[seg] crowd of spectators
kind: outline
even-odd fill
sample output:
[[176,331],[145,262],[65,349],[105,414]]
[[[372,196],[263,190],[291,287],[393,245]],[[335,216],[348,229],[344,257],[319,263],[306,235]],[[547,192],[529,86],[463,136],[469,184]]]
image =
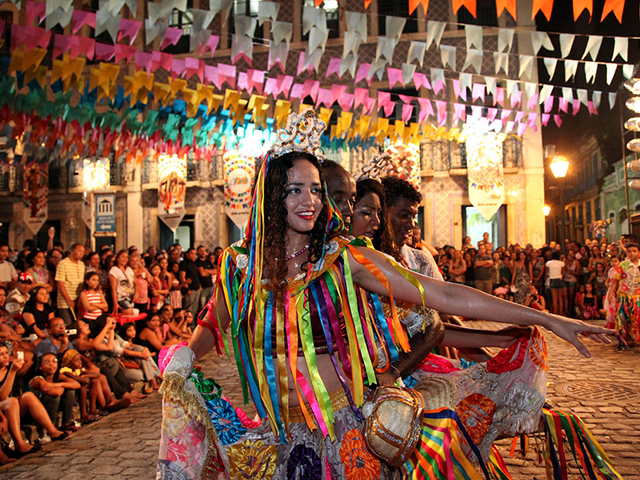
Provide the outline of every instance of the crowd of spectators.
[[468,285],[508,300],[534,308],[582,320],[607,319],[612,327],[614,323],[616,312],[612,292],[614,272],[627,256],[627,246],[636,240],[627,236],[618,242],[608,244],[605,238],[588,240],[583,243],[567,241],[565,251],[555,241],[536,249],[530,244],[523,246],[516,244],[505,247],[494,247],[489,238],[489,233],[484,233],[483,238],[474,245],[469,237],[465,237],[460,250],[448,245],[431,251],[445,280]]
[[[162,348],[188,340],[195,326],[198,315],[212,296],[220,247],[212,251],[202,246],[185,251],[177,244],[159,252],[154,246],[141,253],[135,246],[115,252],[106,246],[94,252],[79,244],[72,244],[66,252],[62,243],[52,241],[56,232],[50,229],[48,251],[39,251],[32,241],[26,241],[20,251],[12,250],[5,244],[0,244],[0,465],[39,449],[43,443],[59,440],[110,413],[127,407],[159,389],[162,379],[158,365],[158,355]],[[24,428],[28,424],[33,425],[40,438],[31,444],[25,439]]]

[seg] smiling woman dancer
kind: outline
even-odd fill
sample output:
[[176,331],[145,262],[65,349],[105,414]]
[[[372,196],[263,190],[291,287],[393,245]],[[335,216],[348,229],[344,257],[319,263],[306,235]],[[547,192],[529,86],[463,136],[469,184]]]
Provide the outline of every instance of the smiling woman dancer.
[[[612,332],[577,321],[556,317],[500,300],[470,288],[434,280],[405,270],[371,248],[354,246],[334,233],[342,230],[342,220],[325,193],[320,170],[320,136],[325,126],[310,108],[299,115],[292,114],[284,132],[259,169],[245,241],[226,250],[221,261],[219,287],[210,304],[210,315],[200,321],[188,347],[177,348],[164,376],[163,430],[157,478],[216,478],[221,471],[225,478],[283,478],[362,479],[389,478],[391,470],[366,450],[361,432],[363,423],[360,407],[364,404],[366,386],[377,384],[376,374],[392,361],[409,348],[408,336],[393,312],[389,320],[382,314],[378,294],[451,313],[494,321],[506,321],[520,325],[542,325],[574,345],[585,357],[590,354],[577,338],[582,334],[597,342],[608,342],[604,334]],[[231,329],[233,347],[244,391],[249,393],[263,424],[249,430],[232,414],[226,417],[224,432],[217,437],[204,403],[191,380],[193,362],[215,347],[221,352],[225,340],[219,329]]]

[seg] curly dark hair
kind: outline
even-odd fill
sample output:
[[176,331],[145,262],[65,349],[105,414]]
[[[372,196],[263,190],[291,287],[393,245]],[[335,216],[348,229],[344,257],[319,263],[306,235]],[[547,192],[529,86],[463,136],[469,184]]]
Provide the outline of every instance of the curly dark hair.
[[[318,158],[308,153],[302,152],[290,152],[279,157],[270,159],[266,176],[264,182],[264,217],[265,225],[263,255],[266,261],[264,265],[263,277],[269,280],[272,286],[280,288],[285,286],[288,270],[285,260],[286,254],[285,245],[288,226],[286,203],[287,194],[285,190],[288,180],[288,171],[294,166],[294,162],[305,159],[318,169],[321,185],[325,185]],[[323,187],[321,193],[323,207],[313,229],[310,233],[309,260],[302,265],[302,270],[306,269],[310,261],[313,265],[321,259],[324,243],[338,234],[333,232],[325,236],[329,219],[328,199]],[[248,232],[247,240],[252,240],[248,237],[252,232]]]
[[407,181],[394,176],[389,176],[382,178],[381,182],[385,189],[387,206],[388,207],[394,206],[401,198],[405,198],[413,202],[420,204],[422,201],[422,194],[417,190]]
[[370,193],[374,193],[378,196],[381,206],[380,225],[374,236],[372,242],[375,248],[380,251],[392,255],[395,259],[400,252],[395,248],[391,231],[391,227],[387,215],[386,194],[383,185],[378,181],[374,179],[363,179],[356,183],[357,190],[356,201],[354,208],[354,213],[359,201],[365,196]]

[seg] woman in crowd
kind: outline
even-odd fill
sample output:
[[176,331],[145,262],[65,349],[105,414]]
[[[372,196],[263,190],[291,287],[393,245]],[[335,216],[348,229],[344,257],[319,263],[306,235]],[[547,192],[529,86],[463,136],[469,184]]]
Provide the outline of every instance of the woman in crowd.
[[468,286],[475,287],[475,273],[474,262],[473,249],[469,248],[464,254],[465,268],[465,284]]
[[600,248],[596,243],[591,249],[591,255],[589,259],[588,269],[590,273],[594,273],[596,270],[596,265],[600,263],[603,265],[603,272],[608,268],[608,262],[605,256],[604,257]]
[[50,293],[54,290],[55,283],[54,278],[46,267],[46,260],[44,252],[35,249],[27,258],[27,262],[32,266],[27,271],[33,280],[34,284],[31,288],[42,287],[46,288],[47,292]]
[[142,346],[148,348],[149,351],[155,354],[158,354],[162,348],[178,343],[180,340],[171,336],[166,334],[161,328],[160,318],[158,314],[150,314],[146,320],[146,326],[139,334],[137,343]]
[[569,315],[574,316],[575,308],[575,299],[576,287],[580,271],[580,264],[575,257],[575,253],[571,250],[568,250],[565,262],[563,280],[565,284],[567,293],[567,310]]
[[169,297],[169,304],[174,308],[182,308],[182,288],[186,286],[180,282],[179,269],[179,263],[174,261],[168,263],[167,271],[169,279],[168,280],[170,288]]
[[149,284],[151,292],[150,307],[150,313],[157,312],[157,311],[165,305],[166,298],[169,293],[169,289],[166,277],[162,275],[162,267],[157,263],[152,265],[150,269],[151,277]]
[[603,308],[604,298],[606,296],[608,288],[607,285],[607,274],[606,274],[604,262],[596,262],[595,265],[595,271],[591,275],[587,283],[593,283],[594,293],[597,299],[597,304],[599,309]]
[[552,259],[545,264],[549,275],[549,284],[552,294],[552,313],[560,315],[566,314],[567,301],[566,287],[563,279],[565,271],[565,263],[560,260],[560,251],[554,250],[551,255]]
[[531,260],[530,262],[532,266],[532,279],[531,281],[534,286],[539,293],[542,289],[544,283],[546,270],[544,258],[540,256],[539,250],[535,249],[531,249]]
[[453,249],[452,254],[452,259],[450,269],[449,268],[450,281],[461,284],[465,284],[465,273],[467,268],[467,264],[462,257],[461,251]]
[[128,322],[120,326],[119,333],[116,337],[116,344],[122,351],[121,356],[128,360],[132,361],[139,365],[138,369],[126,369],[125,374],[131,382],[144,381],[148,382],[148,391],[159,390],[158,378],[160,377],[160,372],[156,363],[152,357],[156,354],[151,352],[148,348],[135,343],[136,335],[135,323]]
[[527,290],[531,281],[532,271],[531,265],[527,256],[523,250],[521,250],[516,254],[516,259],[512,264],[511,270],[512,278],[511,290],[513,293],[513,302],[523,305],[529,290]]
[[105,295],[110,289],[109,275],[108,270],[104,270],[100,254],[97,252],[90,252],[87,258],[87,264],[86,273],[93,272],[97,273],[99,277],[99,283],[101,290]]
[[6,291],[3,287],[0,287],[0,342],[5,342],[11,349],[12,354],[15,355],[20,351],[24,355],[25,362],[21,376],[33,365],[33,358],[34,344],[22,338],[26,332],[24,326],[19,324],[5,308],[5,304],[7,296]]
[[18,382],[15,381],[20,378],[20,372],[24,366],[24,360],[19,358],[11,358],[6,344],[0,343],[0,410],[7,419],[9,433],[14,441],[16,455],[31,453],[34,448],[24,441],[21,431],[21,418],[28,413],[35,422],[44,428],[53,441],[61,440],[67,437],[68,433],[57,429],[52,422],[44,406],[32,391],[20,394],[17,388]]
[[104,313],[108,310],[108,305],[100,286],[100,275],[96,272],[86,272],[83,283],[80,287],[79,303],[82,307],[82,318],[84,321],[89,323],[96,320]]
[[503,265],[504,265],[501,258],[501,255],[499,251],[494,251],[492,255],[493,265],[493,286],[492,291],[499,287],[501,282],[501,273]]
[[54,311],[49,302],[49,294],[46,287],[40,286],[32,289],[30,293],[30,297],[26,304],[22,314],[22,320],[25,327],[25,331],[24,335],[28,336],[35,334],[38,338],[32,342],[35,346],[41,340],[47,338],[48,335],[46,331],[48,323],[54,316]]
[[73,412],[73,407],[75,403],[75,391],[80,389],[80,384],[74,380],[69,379],[65,374],[59,372],[57,355],[48,353],[43,355],[40,359],[38,374],[30,381],[29,385],[34,393],[43,404],[52,422],[56,421],[58,411],[62,411],[62,430],[67,431],[74,432],[78,430],[74,423]]
[[[370,239],[374,247],[378,250],[387,252],[394,250],[393,241],[388,222],[384,221],[386,217],[386,197],[384,188],[379,181],[372,179],[364,179],[357,182],[356,187],[357,192],[351,222],[351,234],[355,237],[365,236]],[[401,259],[399,251],[394,256],[397,260]]]
[[[317,157],[311,153],[275,151],[260,169],[256,183],[253,207],[244,244],[228,251],[222,256],[223,284],[211,306],[217,311],[210,317],[220,319],[222,330],[231,326],[243,341],[233,344],[239,357],[247,359],[247,363],[238,362],[252,392],[261,417],[269,419],[260,430],[250,432],[255,455],[269,455],[275,479],[293,475],[300,462],[311,462],[333,478],[346,478],[345,470],[368,471],[371,479],[384,476],[379,460],[369,454],[363,458],[362,423],[351,408],[352,402],[359,406],[363,403],[364,376],[371,383],[378,383],[373,369],[382,365],[371,361],[364,337],[356,341],[354,321],[363,329],[372,328],[370,302],[391,292],[377,279],[384,277],[396,299],[470,317],[479,314],[489,321],[508,321],[523,325],[541,324],[553,330],[586,354],[586,349],[577,339],[578,334],[585,333],[598,341],[608,341],[603,335],[609,331],[566,319],[553,318],[541,312],[508,303],[466,287],[431,279],[392,265],[385,256],[370,248],[353,246],[334,235],[342,229],[342,220],[326,199]],[[218,343],[219,334],[213,325],[203,320],[198,327],[188,349],[178,348],[166,372],[190,376],[192,360],[201,357]],[[200,465],[176,457],[172,451],[176,435],[183,435],[171,427],[183,418],[185,409],[167,405],[158,475],[183,467],[198,476]],[[352,388],[344,379],[333,354],[333,341],[338,342],[337,348],[343,365],[346,358],[346,346],[338,322],[338,312],[345,312],[345,328],[350,339]],[[233,472],[242,467],[239,459],[251,451],[240,435],[228,445],[216,445]],[[390,384],[424,359],[413,358],[403,365],[397,364],[380,373],[382,384]],[[362,304],[324,295],[325,287],[333,287],[349,289],[349,295],[357,295],[354,285],[362,288]],[[380,337],[383,352],[407,350],[405,333],[398,329],[396,337]],[[164,401],[176,402],[183,382],[174,382]],[[311,331],[298,333],[298,322],[310,314]],[[331,326],[317,314],[321,311],[335,319],[338,330],[331,334]],[[241,299],[252,299],[256,302],[251,309],[240,305]],[[198,447],[183,440],[180,452],[184,455],[184,448]],[[301,387],[305,389],[310,411],[300,392]],[[305,360],[298,361],[298,345]],[[416,280],[422,288],[417,288],[408,278]],[[285,340],[292,355],[286,356]],[[249,330],[265,334],[248,335]],[[382,317],[380,326],[389,325]]]
[[120,313],[126,315],[133,315],[134,277],[134,272],[128,265],[129,257],[128,250],[124,249],[119,251],[115,257],[115,264],[109,271],[110,288],[112,297],[114,301],[112,314],[116,314]]
[[133,298],[134,307],[141,313],[147,313],[149,306],[149,283],[148,278],[150,276],[141,259],[140,253],[136,251],[129,256],[129,265],[134,273],[134,288],[135,290]]

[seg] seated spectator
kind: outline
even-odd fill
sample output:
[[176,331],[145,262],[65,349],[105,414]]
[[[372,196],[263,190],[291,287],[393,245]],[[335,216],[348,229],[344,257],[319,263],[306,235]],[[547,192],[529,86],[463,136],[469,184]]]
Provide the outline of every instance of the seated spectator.
[[9,254],[9,246],[4,243],[0,243],[0,287],[9,290],[13,288],[18,278],[18,274],[13,264],[8,260]]
[[35,250],[27,257],[27,261],[31,266],[26,272],[33,280],[32,288],[39,287],[44,287],[50,294],[54,289],[54,281],[52,276],[46,266],[46,260],[44,252],[39,250]]
[[52,422],[56,423],[58,410],[62,412],[62,430],[70,432],[74,432],[80,430],[75,425],[73,415],[73,407],[75,404],[75,390],[80,389],[80,384],[74,380],[69,379],[65,374],[59,372],[57,355],[52,353],[46,353],[40,357],[39,370],[36,376],[31,380],[29,384],[32,390],[44,406]]
[[169,326],[169,334],[173,337],[179,338],[183,340],[187,340],[191,338],[191,322],[193,319],[192,313],[179,308],[173,310],[173,316],[171,320],[167,322],[165,312],[161,315],[161,325],[163,329],[166,322]]
[[133,403],[145,397],[133,389],[130,382],[125,375],[124,369],[116,357],[115,350],[115,335],[114,331],[117,321],[113,318],[104,314],[90,325],[80,320],[78,335],[73,341],[75,347],[88,358],[92,359],[102,374],[106,377],[109,387],[116,397],[129,399]]
[[186,283],[181,283],[179,272],[181,267],[177,261],[172,261],[168,263],[167,271],[169,278],[169,285],[170,289],[169,298],[169,304],[174,308],[182,308],[183,302],[182,288],[186,287]]
[[7,345],[0,343],[0,409],[7,422],[7,428],[14,441],[16,457],[36,451],[38,447],[31,446],[23,440],[21,432],[21,418],[28,414],[38,424],[44,428],[52,440],[56,441],[66,438],[68,434],[57,429],[52,422],[44,406],[33,392],[26,392],[21,395],[16,387],[17,381],[24,366],[24,360],[10,357]]
[[121,326],[115,340],[116,346],[116,353],[121,357],[126,360],[135,362],[137,366],[133,368],[127,368],[124,373],[131,382],[146,381],[148,385],[145,391],[149,393],[154,390],[158,390],[159,386],[157,379],[160,375],[160,371],[156,363],[152,357],[155,355],[146,347],[135,344],[136,332],[135,323],[129,322]]
[[529,292],[525,300],[524,305],[535,309],[539,311],[548,312],[546,308],[546,302],[543,296],[538,294],[537,288],[532,284],[529,287]]
[[28,336],[35,335],[38,337],[31,342],[35,345],[43,339],[47,338],[46,330],[48,322],[55,317],[53,309],[49,304],[49,294],[46,288],[42,286],[37,286],[32,291],[29,299],[23,311],[22,320],[25,330],[24,335]]
[[100,286],[100,275],[96,272],[86,272],[79,296],[79,302],[81,306],[82,315],[81,318],[88,322],[94,321],[108,310],[108,305]]
[[5,308],[12,316],[17,317],[21,316],[24,308],[30,296],[29,293],[32,287],[33,281],[31,277],[28,273],[25,272],[20,275],[15,289],[12,290],[7,297]]
[[178,343],[180,340],[176,338],[172,338],[167,334],[168,330],[161,330],[160,325],[160,318],[158,314],[150,314],[146,320],[146,326],[139,335],[137,343],[147,348],[152,352],[159,353],[162,348]]
[[36,345],[34,353],[38,364],[43,355],[50,353],[55,355],[62,356],[66,350],[75,348],[69,341],[65,321],[59,317],[55,317],[51,319],[50,318],[47,329],[48,333],[48,338],[43,339]]
[[22,338],[25,333],[24,327],[15,320],[4,308],[4,304],[6,297],[6,293],[4,289],[0,287],[0,342],[5,342],[15,356],[17,352],[21,352],[26,362],[21,375],[27,372],[33,364],[34,352],[34,345],[30,342]]

